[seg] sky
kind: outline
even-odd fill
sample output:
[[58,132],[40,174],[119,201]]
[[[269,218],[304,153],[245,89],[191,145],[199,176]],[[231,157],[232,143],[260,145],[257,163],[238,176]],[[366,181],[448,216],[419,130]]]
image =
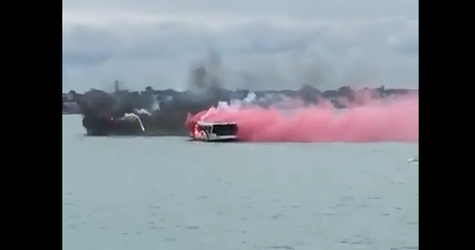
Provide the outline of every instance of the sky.
[[175,0],[171,1],[141,0],[63,0],[63,91],[73,90],[83,91],[93,88],[108,89],[116,79],[126,88],[138,90],[150,85],[156,89],[167,88],[186,89],[192,67],[202,64],[212,65],[227,88],[273,89],[296,88],[303,84],[310,84],[321,89],[329,89],[345,85],[354,86],[418,87],[418,0],[256,0],[225,1],[217,0]]

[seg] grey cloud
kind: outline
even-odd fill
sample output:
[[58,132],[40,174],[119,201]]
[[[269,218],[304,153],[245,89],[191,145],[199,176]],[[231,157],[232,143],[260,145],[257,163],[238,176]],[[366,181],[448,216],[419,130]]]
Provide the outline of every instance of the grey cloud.
[[303,19],[337,19],[360,18],[392,16],[402,16],[410,18],[418,18],[418,0],[400,0],[396,1],[390,0],[319,0],[249,0],[232,1],[212,0],[170,0],[166,1],[146,0],[124,0],[120,1],[112,0],[63,0],[63,8],[68,9],[88,9],[92,8],[99,9],[124,9],[130,11],[135,11],[153,13],[199,13],[214,14],[218,13],[222,15],[230,14],[239,15],[282,15],[288,17]]
[[[183,89],[191,63],[203,58],[210,47],[222,53],[224,67],[228,70],[229,81],[236,87],[242,87],[235,76],[242,73],[258,75],[273,74],[267,79],[280,87],[286,87],[294,81],[298,84],[311,78],[316,70],[321,70],[322,63],[331,65],[331,76],[326,77],[327,84],[334,84],[347,71],[355,71],[351,67],[359,68],[358,64],[373,65],[378,66],[373,70],[384,72],[381,80],[398,83],[402,72],[394,69],[410,72],[405,75],[416,82],[417,76],[417,57],[418,43],[417,34],[404,34],[404,38],[392,41],[390,37],[397,37],[399,33],[408,31],[404,29],[393,30],[386,28],[394,24],[390,23],[383,23],[342,26],[338,24],[311,28],[289,28],[266,24],[253,30],[245,26],[200,33],[195,32],[192,25],[178,25],[171,31],[163,32],[161,24],[149,28],[136,35],[132,26],[129,30],[122,29],[115,31],[108,28],[89,26],[73,29],[63,35],[63,65],[67,70],[65,88],[91,88],[101,81],[125,80],[131,85],[137,84],[144,85],[166,85]],[[386,65],[384,69],[377,69],[381,64]],[[353,78],[364,79],[365,75]],[[365,66],[367,72],[372,66]],[[232,70],[235,77],[230,77]],[[361,71],[361,74],[370,75]]]
[[[106,86],[118,78],[132,88],[140,88],[149,85],[159,88],[171,87],[185,88],[191,66],[204,61],[210,48],[219,52],[222,58],[219,72],[229,87],[268,87],[272,88],[295,87],[303,83],[311,83],[320,78],[320,87],[327,88],[337,85],[382,84],[397,86],[416,86],[418,78],[418,18],[406,18],[402,9],[417,6],[417,2],[404,0],[397,3],[382,1],[402,12],[396,17],[398,11],[390,10],[375,0],[350,1],[334,0],[342,6],[326,1],[291,1],[294,5],[282,0],[277,1],[266,10],[273,15],[282,14],[286,3],[291,11],[296,6],[303,10],[302,18],[313,8],[316,13],[326,13],[328,20],[297,21],[291,25],[279,19],[257,20],[250,18],[245,22],[233,22],[233,17],[217,18],[210,21],[204,17],[183,19],[179,16],[164,20],[150,18],[143,9],[143,15],[135,15],[133,20],[127,15],[134,12],[120,12],[112,22],[107,22],[110,17],[97,11],[95,16],[87,15],[94,6],[106,6],[133,10],[132,2],[122,1],[117,4],[102,0],[97,2],[87,1],[65,1],[63,13],[63,89],[85,90],[94,87]],[[196,8],[198,15],[210,10],[214,16],[224,15],[231,10],[244,10],[252,5],[250,1],[231,3],[228,7],[218,4],[212,5],[214,0],[189,2],[182,0],[173,1],[166,6],[160,6],[164,2],[137,0],[149,13],[163,7],[156,17],[174,12],[179,13]],[[364,6],[374,8],[373,13],[384,13],[384,17],[369,17],[350,20],[329,16],[339,8],[344,12],[357,11]],[[262,9],[266,1],[258,1],[255,13]],[[71,13],[79,14],[80,20],[71,17]],[[211,7],[205,10],[206,4]]]

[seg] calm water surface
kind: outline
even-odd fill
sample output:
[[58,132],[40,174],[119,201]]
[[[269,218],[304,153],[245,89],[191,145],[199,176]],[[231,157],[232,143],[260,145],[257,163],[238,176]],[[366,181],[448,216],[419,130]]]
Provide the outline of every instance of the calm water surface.
[[418,165],[408,163],[407,159],[418,155],[418,145],[397,143],[353,144],[338,143],[326,144],[209,144],[188,142],[185,138],[170,137],[154,138],[96,138],[84,137],[80,116],[63,116],[63,250],[70,250],[249,250],[253,249],[314,250],[370,250],[374,249],[387,250],[418,249]]

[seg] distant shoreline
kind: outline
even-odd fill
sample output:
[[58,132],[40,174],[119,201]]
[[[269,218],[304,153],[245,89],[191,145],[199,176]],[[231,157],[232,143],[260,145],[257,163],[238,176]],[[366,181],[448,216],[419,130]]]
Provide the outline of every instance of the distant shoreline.
[[[382,86],[379,88],[363,88],[353,89],[347,86],[343,86],[337,89],[321,91],[309,85],[302,85],[301,89],[293,90],[274,90],[260,91],[240,90],[212,89],[207,93],[212,96],[216,94],[227,96],[228,101],[236,96],[242,95],[247,92],[252,92],[258,95],[291,93],[290,96],[301,96],[295,98],[314,98],[332,100],[343,97],[347,98],[353,94],[350,93],[360,93],[365,92],[375,94],[377,99],[395,95],[418,95],[418,89],[410,89],[402,88],[398,89],[386,88]],[[171,97],[188,96],[184,99],[186,99],[193,95],[200,96],[206,92],[197,93],[192,91],[178,91],[171,89],[156,90],[151,87],[148,87],[141,91],[134,91],[120,90],[117,85],[114,92],[109,93],[95,89],[82,93],[78,93],[73,90],[62,94],[63,100],[63,115],[81,114],[80,102],[86,96],[101,92],[113,98],[126,99],[140,104],[154,102],[166,102]],[[143,107],[135,107],[138,108],[145,108]]]

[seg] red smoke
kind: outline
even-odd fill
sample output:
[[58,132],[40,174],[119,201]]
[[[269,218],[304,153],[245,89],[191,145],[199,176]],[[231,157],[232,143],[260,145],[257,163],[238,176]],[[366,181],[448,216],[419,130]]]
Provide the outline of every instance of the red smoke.
[[354,107],[345,110],[337,111],[327,105],[305,108],[301,108],[290,111],[286,114],[276,109],[265,109],[257,107],[249,107],[238,110],[215,109],[213,108],[209,111],[203,111],[188,119],[187,127],[191,128],[199,120],[210,122],[238,122],[238,138],[244,141],[255,142],[380,142],[385,141],[418,142],[419,130],[419,119],[418,97],[414,97],[409,99],[393,100],[388,103],[379,102],[374,104]]

